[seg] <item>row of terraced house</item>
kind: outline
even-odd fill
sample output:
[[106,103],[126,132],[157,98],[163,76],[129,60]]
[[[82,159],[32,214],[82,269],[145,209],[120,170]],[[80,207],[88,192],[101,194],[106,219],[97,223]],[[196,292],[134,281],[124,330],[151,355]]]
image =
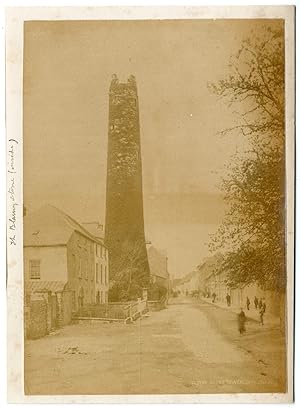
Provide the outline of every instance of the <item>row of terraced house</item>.
[[213,256],[205,258],[201,264],[197,266],[196,270],[182,278],[175,288],[183,294],[188,295],[195,293],[205,298],[212,299],[214,294],[217,303],[221,303],[226,304],[228,294],[230,298],[231,305],[235,307],[246,307],[247,303],[247,298],[250,300],[252,309],[254,306],[254,298],[263,299],[267,305],[268,312],[278,317],[282,308],[282,303],[286,300],[278,292],[269,290],[264,290],[257,284],[240,285],[239,287],[234,288],[230,288],[227,283],[227,275],[226,271],[220,272],[220,263],[222,260],[222,255],[217,253]]

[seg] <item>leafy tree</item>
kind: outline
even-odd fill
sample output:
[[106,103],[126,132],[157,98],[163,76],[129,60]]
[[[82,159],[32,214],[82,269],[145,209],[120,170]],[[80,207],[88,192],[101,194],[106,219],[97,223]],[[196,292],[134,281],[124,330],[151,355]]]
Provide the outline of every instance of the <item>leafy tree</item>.
[[238,132],[247,140],[248,150],[234,155],[221,182],[221,188],[228,206],[223,222],[211,240],[210,247],[212,251],[223,248],[224,256],[221,269],[228,272],[228,284],[234,288],[242,284],[258,283],[263,289],[273,289],[284,292],[286,285],[285,262],[285,223],[284,213],[285,209],[284,180],[285,173],[284,150],[285,128],[284,103],[284,37],[283,28],[274,29],[266,28],[258,38],[255,34],[244,42],[236,55],[232,57],[230,64],[231,74],[226,78],[210,86],[213,92],[227,101],[229,106],[237,111],[240,123],[229,129],[225,129],[222,133]]

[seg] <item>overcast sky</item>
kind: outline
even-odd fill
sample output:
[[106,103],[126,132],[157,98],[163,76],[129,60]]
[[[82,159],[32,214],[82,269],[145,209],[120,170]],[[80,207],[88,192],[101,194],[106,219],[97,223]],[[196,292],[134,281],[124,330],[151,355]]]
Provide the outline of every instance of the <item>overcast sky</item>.
[[53,204],[79,221],[100,221],[104,224],[108,114],[108,91],[112,74],[116,73],[121,81],[126,81],[130,73],[136,76],[139,98],[144,194],[145,227],[147,239],[155,246],[168,251],[170,272],[176,276],[184,275],[192,270],[208,252],[205,242],[221,221],[224,205],[217,186],[224,165],[241,142],[239,136],[221,137],[217,132],[235,123],[235,117],[225,104],[209,91],[206,83],[220,80],[227,74],[230,55],[238,49],[243,38],[247,38],[253,29],[257,34],[266,21],[236,20],[179,20],[175,21],[55,22],[29,22],[25,26],[24,63],[24,201],[29,213],[46,203]]

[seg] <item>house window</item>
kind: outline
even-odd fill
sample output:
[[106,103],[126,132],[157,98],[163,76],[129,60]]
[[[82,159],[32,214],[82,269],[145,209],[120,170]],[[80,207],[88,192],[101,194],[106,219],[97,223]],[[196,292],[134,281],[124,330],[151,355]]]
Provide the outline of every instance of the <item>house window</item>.
[[100,269],[101,267],[100,280],[101,285],[103,282],[103,266],[101,263]]
[[30,279],[40,279],[40,260],[30,260],[29,263]]
[[103,247],[102,246],[100,247],[101,253],[101,259],[103,256]]
[[91,280],[93,283],[94,279],[93,266],[91,263],[90,268],[90,272]]
[[96,283],[99,283],[99,266],[97,262],[96,265]]
[[85,262],[85,278],[87,281],[88,277],[88,264],[86,260]]
[[73,269],[72,274],[75,274],[76,272],[76,258],[75,254],[72,254],[72,267]]

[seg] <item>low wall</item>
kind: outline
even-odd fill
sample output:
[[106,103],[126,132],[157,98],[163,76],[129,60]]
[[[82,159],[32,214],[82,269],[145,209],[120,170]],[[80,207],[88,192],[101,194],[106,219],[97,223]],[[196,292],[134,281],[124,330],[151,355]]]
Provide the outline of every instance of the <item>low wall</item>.
[[124,309],[126,305],[127,307],[127,303],[120,303],[114,304],[108,303],[106,304],[87,304],[82,307],[76,312],[72,315],[75,317],[86,317],[101,318],[124,319],[128,318],[128,309]]
[[87,318],[119,319],[120,320],[133,319],[137,318],[148,310],[147,305],[147,301],[139,299],[135,302],[123,302],[125,303],[118,302],[102,304],[88,304],[83,306],[76,312],[73,315],[74,319]]
[[257,284],[252,284],[239,288],[231,289],[226,285],[225,281],[220,282],[216,281],[216,283],[211,282],[210,286],[206,287],[205,291],[209,289],[210,297],[211,298],[213,293],[217,294],[216,295],[216,301],[226,303],[226,295],[230,293],[231,299],[231,305],[238,307],[246,307],[247,297],[249,298],[250,302],[250,308],[254,308],[254,300],[255,296],[259,299],[263,298],[265,303],[266,303],[267,311],[276,316],[279,316],[282,307],[280,307],[281,301],[282,296],[278,292],[266,290],[261,289]]
[[280,312],[280,294],[274,291],[265,291],[260,288],[256,285],[250,285],[240,289],[235,289],[231,290],[232,304],[236,306],[246,307],[246,301],[248,296],[250,303],[250,309],[254,308],[254,298],[255,296],[259,299],[263,298],[265,303],[267,307],[267,311],[276,316],[279,316]]

